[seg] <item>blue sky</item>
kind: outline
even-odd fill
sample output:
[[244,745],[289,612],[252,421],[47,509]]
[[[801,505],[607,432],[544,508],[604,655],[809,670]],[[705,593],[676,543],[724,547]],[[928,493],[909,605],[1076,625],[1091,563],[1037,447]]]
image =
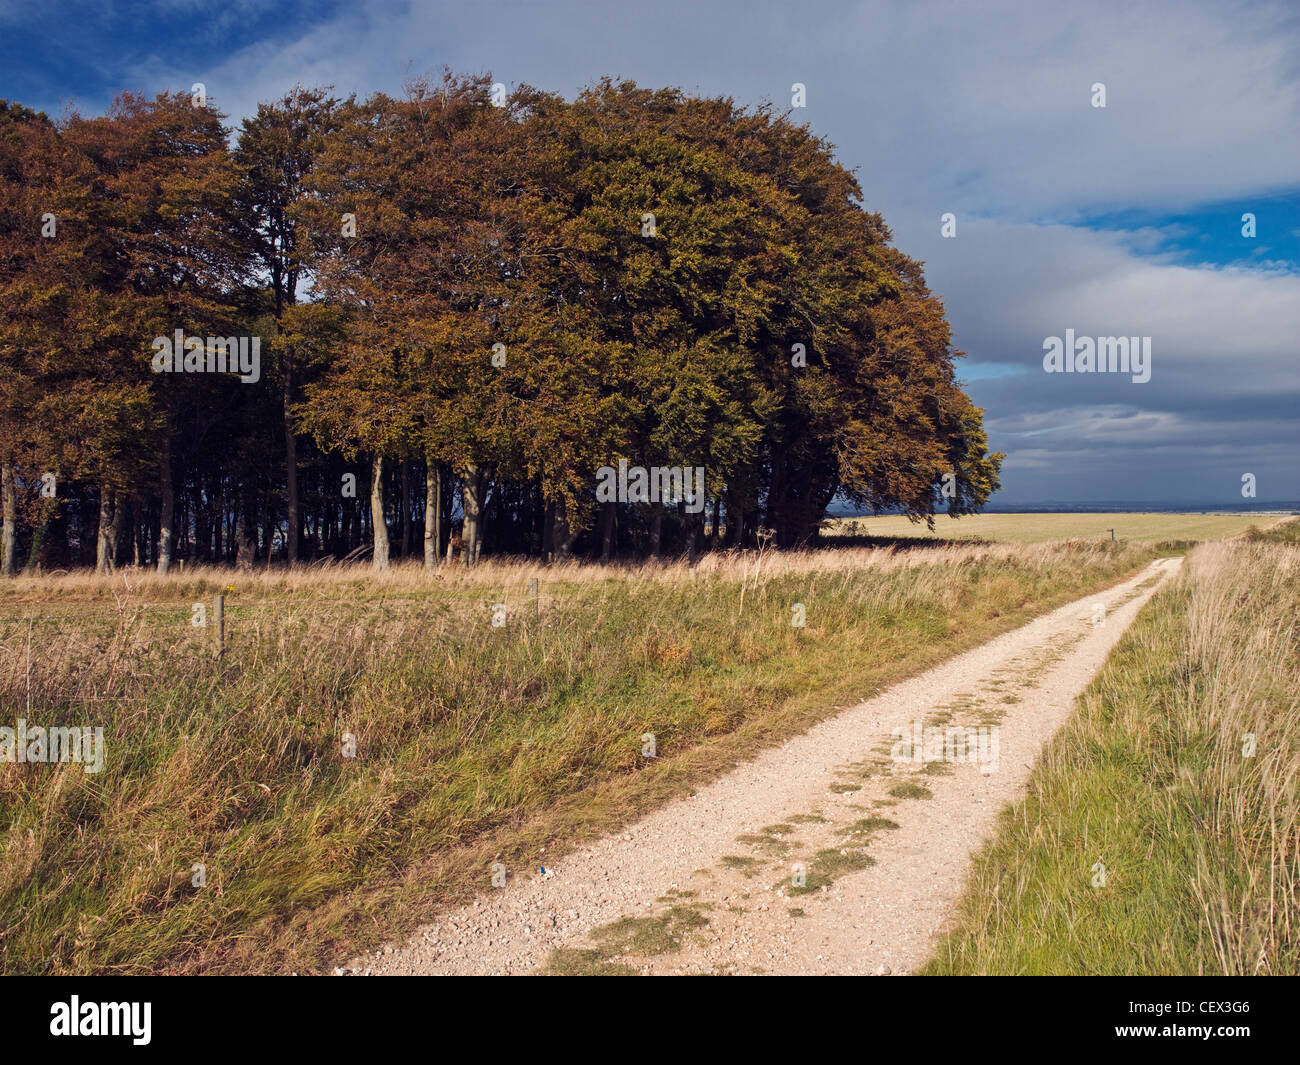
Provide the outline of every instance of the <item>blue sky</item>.
[[[1300,8],[1293,3],[985,3],[662,0],[653,4],[551,0],[457,3],[144,0],[138,3],[32,3],[0,0],[0,95],[59,115],[69,105],[97,114],[119,90],[187,89],[198,80],[233,120],[296,84],[332,84],[341,92],[399,91],[405,77],[448,67],[570,94],[604,74],[786,107],[794,81],[807,85],[807,108],[795,114],[835,144],[841,161],[857,170],[869,208],[883,212],[900,249],[925,262],[929,284],[945,300],[969,393],[984,408],[992,445],[1008,454],[998,502],[1127,500],[1239,503],[1242,473],[1256,474],[1259,500],[1300,500]],[[1153,377],[1144,385],[1118,374],[1045,374],[1041,345],[1069,328],[1081,336],[1151,336]],[[957,236],[939,234],[945,211],[957,216]],[[1106,85],[1106,108],[1092,107],[1093,84]],[[1256,236],[1241,235],[1244,213],[1256,215]]]

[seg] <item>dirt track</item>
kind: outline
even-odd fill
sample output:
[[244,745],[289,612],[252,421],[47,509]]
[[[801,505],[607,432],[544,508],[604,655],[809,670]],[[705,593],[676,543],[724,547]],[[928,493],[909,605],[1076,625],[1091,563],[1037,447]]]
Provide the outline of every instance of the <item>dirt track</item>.
[[[419,930],[408,944],[391,946],[348,963],[346,971],[376,974],[525,974],[545,968],[553,948],[594,949],[641,973],[903,974],[923,963],[961,891],[973,852],[993,831],[998,810],[1020,795],[1042,744],[1065,722],[1072,705],[1155,588],[1177,571],[1182,559],[1164,559],[1122,585],[1072,603],[859,704],[613,836],[558,860],[556,869],[510,870],[507,885]],[[914,722],[949,729],[984,726],[973,760],[953,761],[960,752],[955,731],[946,761],[900,761]],[[931,755],[939,754],[942,735],[931,734]],[[802,892],[791,893],[803,868]]]

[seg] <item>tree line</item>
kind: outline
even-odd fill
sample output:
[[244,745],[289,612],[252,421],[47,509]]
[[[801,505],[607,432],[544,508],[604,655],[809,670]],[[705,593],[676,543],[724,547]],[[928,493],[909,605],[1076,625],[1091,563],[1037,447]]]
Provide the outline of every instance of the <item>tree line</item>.
[[[201,93],[121,94],[104,116],[51,118],[0,100],[0,469],[3,491],[2,572],[135,564],[167,572],[179,559],[240,564],[369,556],[380,569],[394,556],[473,561],[485,554],[626,556],[812,541],[832,498],[919,517],[978,510],[997,486],[1001,454],[989,454],[981,414],[957,385],[949,326],[917,263],[892,246],[890,232],[826,142],[776,110],[605,80],[570,100],[525,86],[508,95],[486,77],[447,74],[362,100],[302,86],[231,128]],[[611,468],[702,471],[701,496],[596,493]]]

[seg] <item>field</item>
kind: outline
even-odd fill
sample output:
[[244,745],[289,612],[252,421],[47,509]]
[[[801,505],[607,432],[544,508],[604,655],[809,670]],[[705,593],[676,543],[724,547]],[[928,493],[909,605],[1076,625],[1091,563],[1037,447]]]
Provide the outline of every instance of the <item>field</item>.
[[[319,972],[487,889],[493,863],[534,868],[636,818],[901,678],[918,673],[1052,608],[1123,580],[1182,542],[1213,516],[1134,516],[1133,531],[1172,542],[996,543],[706,555],[695,569],[673,562],[628,566],[489,562],[474,568],[327,568],[23,578],[0,584],[0,725],[103,726],[107,753],[103,769],[0,761],[0,973]],[[1296,836],[1298,522],[1193,549],[1185,576],[1146,607],[1036,771],[1029,799],[1005,817],[1001,835],[978,863],[958,925],[931,967],[934,972],[1295,971]],[[1022,541],[1041,534],[1040,515],[1000,519]],[[225,652],[216,655],[214,595],[225,599]],[[1088,887],[1096,861],[1106,861],[1110,893]],[[1225,536],[1269,522],[1226,518]],[[1258,757],[1239,758],[1244,734],[1257,737]]]
[[936,516],[934,532],[929,531],[924,523],[914,524],[904,517],[892,515],[834,520],[826,531],[827,536],[855,535],[889,538],[902,537],[941,540],[985,540],[999,542],[1039,543],[1072,539],[1109,539],[1113,527],[1115,539],[1142,542],[1206,540],[1230,537],[1244,532],[1254,525],[1263,528],[1281,520],[1278,514],[1152,513],[1039,513],[1035,514],[983,514],[952,518]]
[[1072,720],[1049,745],[1032,778],[1028,797],[1003,815],[1000,833],[977,861],[956,926],[927,971],[936,974],[1292,974],[1300,970],[1300,838],[1300,698],[1294,681],[1300,670],[1300,521],[1267,534],[1197,547],[1177,581],[1153,598],[1083,697]]
[[[1002,545],[705,557],[694,571],[681,564],[622,567],[493,564],[429,574],[401,566],[379,577],[362,568],[255,573],[193,572],[165,579],[143,574],[18,579],[0,586],[0,722],[104,727],[107,758],[99,774],[71,765],[0,763],[0,970],[7,973],[312,972],[413,926],[441,906],[488,889],[491,863],[529,866],[598,836],[903,676],[924,670],[1043,611],[1134,574],[1157,553],[1147,546],[1102,544]],[[214,627],[195,628],[193,604],[211,602],[225,588],[227,645],[220,660],[214,655]],[[529,598],[529,579],[540,580],[540,601]]]

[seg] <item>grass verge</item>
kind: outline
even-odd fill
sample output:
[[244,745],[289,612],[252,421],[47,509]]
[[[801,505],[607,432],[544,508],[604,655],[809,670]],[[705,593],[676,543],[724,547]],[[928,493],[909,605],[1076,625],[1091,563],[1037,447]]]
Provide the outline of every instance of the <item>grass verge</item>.
[[998,835],[978,856],[956,922],[923,972],[936,974],[1294,974],[1300,971],[1300,816],[1300,701],[1294,680],[1300,670],[1300,557],[1295,524],[1231,543],[1205,544],[1188,556],[1178,580],[1150,600],[1036,767],[1026,799],[1004,812]]

